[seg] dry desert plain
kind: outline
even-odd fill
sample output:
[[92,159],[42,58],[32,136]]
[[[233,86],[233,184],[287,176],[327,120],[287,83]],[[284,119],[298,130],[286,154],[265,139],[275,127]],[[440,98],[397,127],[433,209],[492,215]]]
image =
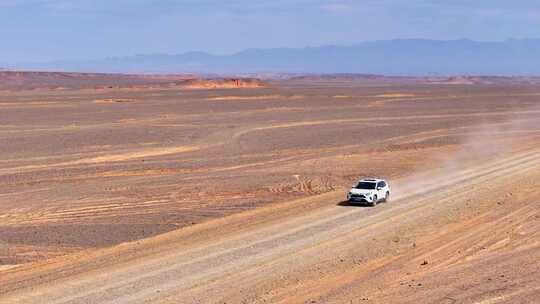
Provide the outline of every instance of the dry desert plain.
[[[271,81],[267,87],[232,89],[188,89],[178,86],[150,86],[4,89],[0,96],[0,303],[479,303],[538,303],[540,296],[540,85],[523,83],[440,83],[413,81],[310,80],[306,79]],[[348,188],[361,176],[387,177],[393,189],[392,200],[372,208],[349,205],[343,201]]]

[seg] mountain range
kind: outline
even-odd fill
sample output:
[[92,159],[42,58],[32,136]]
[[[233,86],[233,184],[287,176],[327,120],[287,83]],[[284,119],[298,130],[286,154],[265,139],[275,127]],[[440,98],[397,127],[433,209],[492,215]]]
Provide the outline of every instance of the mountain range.
[[145,73],[217,73],[221,74],[234,73],[351,73],[397,75],[454,75],[458,74],[481,75],[540,75],[540,39],[513,39],[496,42],[484,42],[465,39],[455,40],[399,39],[367,42],[346,46],[328,46],[297,48],[250,49],[227,55],[215,55],[203,52],[189,52],[181,54],[154,54],[107,58],[99,60],[75,61],[59,61],[40,63],[1,64],[4,69],[86,72]]

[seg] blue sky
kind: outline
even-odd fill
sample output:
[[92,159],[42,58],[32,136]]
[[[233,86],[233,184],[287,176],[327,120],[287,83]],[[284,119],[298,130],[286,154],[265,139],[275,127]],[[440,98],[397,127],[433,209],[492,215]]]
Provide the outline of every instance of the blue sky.
[[206,51],[218,54],[230,53],[248,48],[299,47],[333,44],[350,45],[363,41],[402,38],[501,40],[512,38],[540,38],[540,0],[343,0],[327,1],[323,0],[269,1],[245,0],[12,0],[0,0],[0,62],[9,63],[35,61],[86,59],[156,53],[180,53],[188,51]]

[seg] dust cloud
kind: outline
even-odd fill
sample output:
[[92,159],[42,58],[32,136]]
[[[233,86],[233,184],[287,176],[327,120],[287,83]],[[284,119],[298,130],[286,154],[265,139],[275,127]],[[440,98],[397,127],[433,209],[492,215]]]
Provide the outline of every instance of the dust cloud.
[[393,198],[403,198],[436,190],[454,183],[463,183],[463,187],[467,187],[467,180],[479,169],[498,161],[505,157],[511,157],[519,149],[526,149],[531,137],[540,137],[540,105],[524,110],[520,110],[501,118],[499,122],[489,123],[480,121],[478,125],[470,127],[464,127],[457,131],[454,135],[460,138],[457,151],[450,153],[434,155],[431,159],[425,161],[436,165],[428,167],[436,169],[420,170],[398,180],[392,182]]

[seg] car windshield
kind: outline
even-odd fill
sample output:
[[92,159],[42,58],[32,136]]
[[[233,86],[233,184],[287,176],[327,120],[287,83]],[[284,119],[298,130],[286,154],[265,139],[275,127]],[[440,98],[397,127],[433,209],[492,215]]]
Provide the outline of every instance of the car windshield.
[[376,183],[368,182],[359,182],[355,188],[358,189],[366,189],[371,190],[376,188]]

